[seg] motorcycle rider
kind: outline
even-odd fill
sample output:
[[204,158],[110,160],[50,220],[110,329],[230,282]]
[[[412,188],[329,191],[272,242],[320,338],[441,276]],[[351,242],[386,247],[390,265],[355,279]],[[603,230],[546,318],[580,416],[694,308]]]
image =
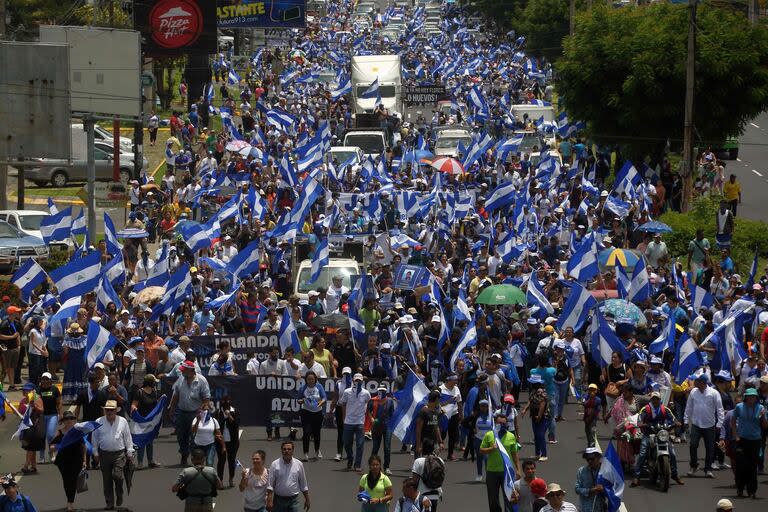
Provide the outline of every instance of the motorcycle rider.
[[[668,429],[678,424],[673,414],[668,408],[661,403],[661,395],[657,390],[651,393],[650,403],[643,407],[639,415],[638,424],[642,431],[644,436],[641,442],[641,447],[635,465],[635,476],[630,486],[636,488],[639,484],[639,480],[642,469],[645,463],[650,443],[650,439],[649,435],[652,427],[662,426]],[[671,474],[672,480],[679,485],[684,485],[684,482],[679,478],[678,474],[677,461],[674,446],[671,442],[668,444]]]

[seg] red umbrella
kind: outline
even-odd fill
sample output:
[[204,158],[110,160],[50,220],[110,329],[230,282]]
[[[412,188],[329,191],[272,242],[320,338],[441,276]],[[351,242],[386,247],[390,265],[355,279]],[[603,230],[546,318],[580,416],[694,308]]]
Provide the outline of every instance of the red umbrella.
[[463,174],[465,171],[462,164],[457,160],[453,158],[449,157],[439,157],[434,159],[430,162],[430,166],[442,172],[452,174]]

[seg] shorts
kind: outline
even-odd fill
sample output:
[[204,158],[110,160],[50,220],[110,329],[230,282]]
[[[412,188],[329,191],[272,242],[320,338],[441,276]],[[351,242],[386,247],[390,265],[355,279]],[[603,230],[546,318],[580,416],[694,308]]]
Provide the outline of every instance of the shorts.
[[3,364],[5,368],[16,368],[19,360],[20,350],[17,346],[16,348],[12,349],[8,349],[2,352],[2,358]]

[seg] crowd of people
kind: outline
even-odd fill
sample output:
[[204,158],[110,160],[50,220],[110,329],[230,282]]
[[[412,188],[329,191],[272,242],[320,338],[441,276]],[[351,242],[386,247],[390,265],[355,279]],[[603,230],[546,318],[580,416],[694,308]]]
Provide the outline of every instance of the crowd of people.
[[[524,39],[487,23],[481,38],[458,7],[443,6],[440,36],[420,37],[425,8],[393,7],[368,13],[379,27],[403,18],[406,28],[398,41],[354,25],[350,1],[328,2],[328,15],[310,25],[289,51],[269,48],[255,54],[241,80],[223,54],[214,58],[215,79],[185,115],[171,117],[164,173],[131,183],[129,229],[141,234],[119,243],[109,228],[104,239],[78,249],[73,259],[99,252],[103,273],[119,300],[103,300],[104,284],[84,295],[65,319],[48,279],[25,301],[4,297],[0,333],[4,377],[12,391],[21,383],[25,353],[29,364],[19,411],[29,421],[21,436],[26,458],[21,473],[34,475],[47,456],[61,471],[68,509],[73,511],[80,470],[101,470],[106,508],[121,507],[131,470],[158,467],[152,440],[135,447],[143,419],[167,399],[183,470],[173,488],[188,510],[211,510],[218,490],[238,486],[246,512],[309,510],[311,497],[303,463],[324,458],[320,446],[327,414],[336,428],[336,460],[360,475],[357,498],[366,512],[442,509],[446,470],[470,472],[487,487],[489,510],[608,512],[608,494],[597,478],[603,454],[597,441],[599,423],[610,423],[618,455],[633,488],[648,474],[649,434],[659,426],[671,430],[671,480],[683,486],[674,446],[690,445],[690,476],[732,469],[738,495],[756,497],[766,441],[768,274],[736,268],[729,253],[741,191],[734,175],[725,180],[724,165],[711,150],[701,153],[695,193],[722,194],[714,244],[699,229],[686,254],[671,254],[654,217],[681,206],[682,182],[666,159],[636,166],[624,161],[617,148],[594,146],[563,115],[553,124],[510,113],[511,104],[547,105],[551,99],[550,64],[524,55]],[[352,99],[339,91],[350,54],[400,53],[407,83],[444,85],[452,97],[451,109],[409,122],[379,108],[381,125],[400,134],[380,156],[354,165],[327,158],[328,149],[354,124]],[[237,375],[230,345],[222,340],[203,371],[190,337],[279,332],[282,341],[266,354],[249,353],[246,374],[301,378],[299,424],[282,428],[267,417],[266,440],[281,439],[281,455],[269,465],[265,449],[252,453],[249,467],[238,464],[241,411],[232,405],[239,397],[212,397],[208,378]],[[575,475],[576,505],[565,501],[566,489],[537,475],[566,423],[563,410],[570,400],[579,407],[585,463]],[[313,272],[329,265],[320,248],[334,235],[364,235],[358,281],[331,269],[318,283],[308,279],[306,295],[294,293],[296,238],[309,245]],[[436,127],[467,124],[473,140],[458,152],[462,173],[443,172],[408,155],[431,149]],[[393,436],[415,454],[411,474],[396,493],[391,478]],[[404,433],[394,422],[415,377],[427,390]],[[103,328],[119,342],[95,360],[89,357],[89,335]],[[100,424],[87,438],[57,449],[76,422]],[[538,135],[540,144],[521,152],[509,141],[516,129]],[[4,485],[13,510],[33,510],[10,478]],[[530,416],[534,453],[521,453],[521,423]],[[483,295],[500,286],[521,294],[498,305]],[[416,285],[397,280],[401,264],[426,273]],[[336,83],[324,84],[310,78],[324,69],[340,70]],[[330,314],[348,318],[339,328],[318,327]],[[508,468],[518,476],[511,494],[503,492]],[[304,166],[310,148],[320,148],[322,159]],[[471,461],[473,469],[455,470],[445,462]],[[294,457],[296,426],[301,426],[301,452]],[[146,293],[158,281],[164,288],[160,297]],[[370,393],[365,381],[389,381]],[[215,115],[222,116],[222,131],[212,129]],[[282,342],[293,330],[298,346]],[[732,510],[732,503],[722,499],[717,510]],[[699,444],[704,444],[704,466],[698,463]],[[230,88],[240,86],[239,105]],[[333,393],[322,383],[334,379]]]

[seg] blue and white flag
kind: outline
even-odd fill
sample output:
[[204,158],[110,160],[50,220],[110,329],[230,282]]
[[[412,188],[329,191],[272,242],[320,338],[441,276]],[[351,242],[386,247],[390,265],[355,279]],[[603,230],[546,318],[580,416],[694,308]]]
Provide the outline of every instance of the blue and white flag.
[[122,303],[119,295],[114,289],[110,281],[106,275],[102,275],[98,286],[95,291],[97,301],[96,305],[99,312],[105,312],[109,303],[114,303],[118,310],[120,310]]
[[60,338],[64,336],[71,319],[75,318],[78,310],[81,304],[81,296],[76,296],[62,303],[59,309],[48,319],[48,326],[46,329],[46,335]]
[[567,264],[566,268],[569,275],[578,281],[583,282],[590,280],[598,274],[599,270],[597,258],[598,251],[594,232],[590,232],[585,238],[576,252],[572,255]]
[[57,451],[59,451],[66,447],[77,443],[84,439],[94,431],[102,426],[104,424],[97,421],[85,421],[87,422],[76,423],[70,430],[66,432],[57,446]]
[[139,449],[144,447],[153,442],[158,435],[162,424],[163,413],[167,400],[167,395],[162,395],[156,405],[150,413],[142,417],[136,409],[131,415],[130,429],[133,443]]
[[630,193],[630,189],[633,191],[638,184],[642,182],[642,179],[635,166],[628,159],[617,173],[614,184],[613,191],[620,195],[623,192]]
[[102,267],[102,273],[107,276],[114,288],[118,288],[124,286],[126,278],[125,267],[121,252],[118,252],[114,258]]
[[634,268],[630,283],[629,290],[626,300],[635,303],[640,303],[652,297],[652,290],[649,276],[645,262],[643,258],[639,258]]
[[757,273],[758,267],[758,250],[756,246],[754,258],[750,268],[750,272],[749,277],[746,284],[746,289],[751,290],[754,283],[755,277]]
[[557,328],[559,332],[568,327],[572,327],[574,331],[578,331],[588,319],[593,308],[597,306],[597,300],[592,296],[591,292],[579,284],[575,282],[571,284],[570,293],[557,322]]
[[693,339],[684,332],[678,340],[673,363],[671,368],[671,372],[675,382],[680,383],[684,382],[687,378],[690,375],[703,365],[706,364],[706,360]]
[[597,362],[602,369],[611,363],[611,357],[613,352],[617,352],[621,354],[623,362],[629,360],[629,355],[623,343],[603,318],[602,313],[595,311],[592,318],[592,325],[591,346],[593,359]]
[[295,117],[285,111],[281,109],[272,109],[267,112],[267,119],[268,123],[272,124],[280,128],[292,129],[295,125],[296,121]]
[[370,85],[365,91],[360,94],[360,98],[365,99],[380,98],[378,76]]
[[191,277],[189,273],[190,265],[185,263],[171,274],[164,294],[160,302],[153,307],[150,321],[153,322],[159,319],[161,315],[169,315],[181,305],[192,293],[192,284]]
[[70,237],[72,225],[72,207],[69,207],[53,215],[46,216],[41,220],[39,229],[44,242],[48,245],[54,241],[63,241]]
[[691,291],[691,305],[695,314],[698,315],[701,308],[711,309],[714,304],[714,299],[712,295],[704,289],[697,285],[694,285]]
[[527,291],[526,295],[528,304],[539,308],[537,315],[541,315],[542,317],[554,315],[554,308],[546,296],[545,292],[536,276],[536,272],[534,270],[530,275],[528,282]]
[[[618,512],[621,507],[624,488],[624,476],[622,464],[618,454],[611,441],[601,462],[601,466],[597,476],[596,483],[603,486],[605,497],[607,501],[607,508],[608,512]],[[597,499],[601,498],[597,495]]]
[[278,161],[278,168],[281,178],[281,187],[284,183],[287,188],[295,189],[298,184],[296,173],[290,160],[287,153]]
[[11,439],[21,435],[25,431],[33,426],[31,415],[34,407],[30,406],[26,409],[25,413],[18,426],[17,429],[11,437]]
[[317,281],[320,276],[322,269],[329,264],[329,254],[328,237],[323,237],[318,243],[313,256],[311,266],[311,275],[308,284],[311,284]]
[[337,100],[341,97],[351,92],[352,91],[351,78],[348,76],[344,76],[339,82],[337,88],[331,93],[331,97],[333,100]]
[[72,221],[71,230],[71,235],[86,235],[87,231],[87,220],[84,214],[84,208],[82,208],[78,216]]
[[507,182],[500,185],[493,190],[486,201],[485,210],[490,213],[495,210],[509,205],[515,201],[516,197],[516,190],[514,186],[511,182]]
[[674,316],[670,316],[664,326],[658,337],[648,346],[649,353],[656,354],[663,352],[663,351],[672,349],[675,345],[676,329]]
[[420,405],[423,404],[429,394],[429,389],[424,383],[413,371],[409,369],[407,374],[406,381],[401,389],[395,392],[396,405],[393,413],[389,421],[389,427],[395,437],[404,442],[409,438],[409,432],[413,435],[413,429],[416,418],[420,410]]
[[473,347],[477,342],[477,333],[475,321],[471,319],[464,333],[458,342],[450,359],[450,367],[451,371],[455,371],[456,362],[466,348]]
[[497,429],[493,429],[495,443],[498,451],[502,459],[504,477],[503,486],[504,493],[508,501],[511,501],[514,493],[515,471],[510,456],[507,452],[499,436]]
[[89,320],[87,340],[85,351],[85,357],[88,370],[92,369],[96,363],[101,362],[104,358],[107,352],[118,343],[117,338],[111,334],[109,330],[106,329],[93,320]]
[[56,215],[59,211],[55,203],[51,197],[48,197],[47,202],[50,215]]
[[233,287],[232,291],[228,293],[214,299],[209,302],[208,304],[212,311],[217,311],[225,305],[233,302],[237,296],[237,292],[241,289],[241,284],[239,281],[236,286]]
[[[139,290],[149,286],[165,286],[168,282],[170,269],[169,258],[169,246],[164,244],[161,249],[161,253],[154,265],[151,269],[146,280],[138,284],[134,287],[134,291],[138,292]],[[140,289],[139,284],[144,284]]]
[[467,303],[466,292],[465,288],[463,286],[459,288],[459,292],[456,304],[454,315],[454,322],[463,321],[470,321],[472,317],[470,310]]
[[73,297],[84,295],[94,290],[98,284],[101,273],[101,253],[97,251],[88,255],[70,262],[52,271],[50,275],[58,291],[60,301],[66,301]]
[[518,153],[521,144],[523,140],[523,135],[518,136],[514,136],[507,139],[497,146],[496,150],[498,154],[500,159],[504,160],[506,156],[510,152],[514,154]]
[[186,221],[177,226],[177,230],[182,236],[188,248],[194,253],[211,247],[211,241],[203,225],[197,223],[192,221]]
[[448,341],[450,334],[450,327],[448,326],[444,310],[442,305],[443,301],[442,299],[443,293],[436,280],[432,279],[431,289],[432,288],[431,294],[437,305],[438,310],[440,314],[440,332],[438,336],[438,350],[441,351],[444,345]]
[[234,70],[230,68],[230,69],[227,76],[227,81],[229,85],[236,85],[240,83],[241,79],[241,78]]
[[44,269],[33,259],[28,259],[14,274],[10,282],[20,289],[22,298],[25,302],[29,302],[31,295],[35,288],[45,281],[47,275]]
[[241,251],[227,263],[226,270],[235,277],[238,278],[258,271],[260,263],[260,257],[261,253],[260,248],[261,240],[258,239],[251,242]]
[[279,343],[281,351],[284,355],[287,348],[292,347],[296,355],[302,352],[296,329],[294,327],[290,312],[290,308],[286,307],[284,310],[278,334]]
[[117,237],[114,225],[108,213],[105,210],[104,215],[105,239],[107,250],[110,254],[115,255],[121,251],[123,247]]
[[[623,265],[619,264],[615,265],[616,276],[617,292],[619,297],[622,299],[628,300],[629,293],[630,293],[631,281]],[[641,257],[639,261],[643,261]]]

